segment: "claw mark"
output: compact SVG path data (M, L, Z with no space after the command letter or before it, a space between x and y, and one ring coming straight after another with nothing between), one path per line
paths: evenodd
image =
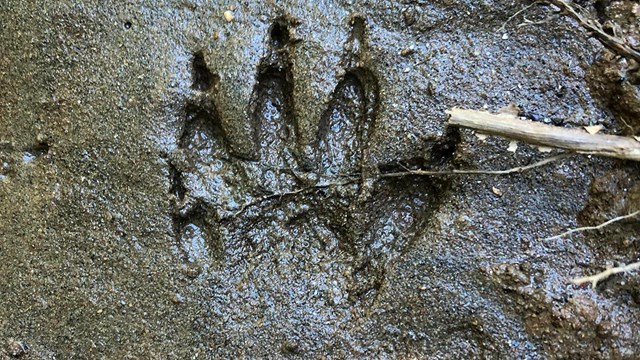
M208 68L202 51L199 51L194 54L192 64L192 88L196 90L203 91L209 91L213 86L217 80L217 78Z
M182 175L175 165L169 159L169 166L170 188L170 194L174 196L176 201L176 211L184 201L186 192L182 179Z
M361 66L361 63L368 54L366 35L366 22L364 17L360 14L356 14L351 17L350 23L352 27L350 36L345 46L345 52L347 55L344 59L344 68L353 68Z
M186 119L182 133L177 141L180 148L189 150L189 154L196 155L201 159L222 158L228 158L227 136L221 125L220 117L210 94L214 89L217 78L209 69L206 64L203 53L200 51L194 54L192 64L192 88L206 93L189 102L186 108Z
M22 158L24 163L29 163L38 158L45 157L49 155L50 145L46 142L39 142L33 146L26 148L23 152Z
M276 21L271 28L270 34L271 40L271 46L273 50L278 51L282 50L288 45L290 41L289 29L284 21Z

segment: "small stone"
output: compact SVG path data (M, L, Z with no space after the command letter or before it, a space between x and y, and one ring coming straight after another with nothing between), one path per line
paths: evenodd
M410 55L416 52L414 46L410 46L410 47L403 49L400 53L401 56L405 57Z
M496 196L501 197L502 197L503 193L501 190L495 187L492 187L492 191Z
M488 135L481 133L476 132L475 135L480 141L485 141L488 137Z
M300 354L301 350L298 345L291 341L286 341L281 345L281 349L282 353L287 354Z
M190 261L190 263L182 265L180 269L183 274L187 277L191 279L195 279L196 278L201 274L203 270L201 266L197 263L191 263Z
M508 33L507 35L506 33L502 35L502 39L505 40L507 40L509 38Z
M14 357L20 357L26 354L27 347L21 342L10 338L7 350L10 355Z
M416 21L416 11L412 9L408 9L403 12L403 18L406 26L410 26L414 24Z
M182 304L186 301L185 300L183 296L181 294L177 293L172 297L172 302L177 305Z
M232 22L234 20L234 16L232 12L233 11L228 10L223 13L224 17L227 22Z

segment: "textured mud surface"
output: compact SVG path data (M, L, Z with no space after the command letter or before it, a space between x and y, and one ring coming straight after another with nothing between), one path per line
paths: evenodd
M453 106L494 110L515 102L531 118L561 126L604 125L610 133L638 135L639 94L636 77L624 70L628 64L607 54L572 23L543 6L532 7L524 16L538 24L520 27L521 15L496 32L525 2L431 1L352 1L223 3L168 1L102 5L5 1L0 12L0 358L213 358L244 357L309 358L637 358L640 354L640 277L616 276L593 289L568 285L569 278L637 260L640 223L631 220L601 231L546 242L541 239L575 226L594 225L638 209L640 198L640 169L637 164L578 156L518 175L380 178L380 174L407 169L504 169L534 162L550 155L520 143L516 153L507 151L508 141L445 128L444 110ZM585 2L604 21L615 19L637 37L638 12L632 1Z

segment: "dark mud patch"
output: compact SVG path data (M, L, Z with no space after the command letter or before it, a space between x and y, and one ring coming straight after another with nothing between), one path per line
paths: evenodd
M192 88L196 90L203 91L209 91L219 79L219 78L212 74L205 61L203 51L198 51L193 55L192 66Z

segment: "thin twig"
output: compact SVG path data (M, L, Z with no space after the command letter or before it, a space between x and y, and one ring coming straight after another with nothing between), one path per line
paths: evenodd
M551 19L550 15L549 17L546 18L542 20L534 21L530 20L525 17L523 17L523 22L517 25L518 28L522 28L528 26L535 26L542 25L548 23Z
M607 278L612 275L620 273L628 272L640 269L640 262L636 262L625 266L610 268L604 271L594 275L577 278L571 280L571 283L578 285L585 283L590 282L593 288L595 288L598 282L603 280Z
M627 215L617 217L609 220L599 225L595 226L582 227L569 230L565 232L558 235L546 238L543 241L555 240L574 233L579 232L591 230L596 230L601 229L613 223L634 217L640 214L640 210Z
M522 172L534 168L546 165L546 164L567 158L573 155L572 153L565 153L550 157L530 165L516 167L504 170L453 170L441 171L419 170L410 170L402 172L397 172L381 174L379 178L390 178L408 176L434 176L457 175L467 175L471 174L478 175L504 175Z
M593 19L585 9L571 1L563 0L545 0L559 8L565 13L575 20L588 31L607 48L617 54L634 60L640 63L640 52L632 46L624 39L608 34L597 20Z
M511 16L497 29L496 28L496 32L501 32L505 30L506 30L506 25L517 16L526 11L535 5L541 2L538 0L527 6L518 11Z
M633 127L627 123L623 117L619 117L619 118L624 125L631 131L631 135L632 135L636 132L635 131L634 127Z
M409 176L434 176L463 175L467 174L474 175L504 175L522 172L533 168L542 166L572 156L572 153L564 153L540 161L529 165L512 168L505 170L458 170L440 171L418 170L409 170L402 172L398 172L381 174L378 178L391 178ZM243 213L248 207L259 205L269 200L286 196L295 195L311 190L328 188L334 186L343 186L352 184L362 180L356 175L337 175L352 179L341 182L330 182L312 185L292 191L270 194L244 204L230 214L221 218L224 219L237 216ZM225 210L231 212L231 209Z
M281 198L287 196L296 195L308 191L319 189L323 189L328 188L332 186L342 186L349 185L354 183L358 180L356 179L346 181L342 182L331 182L313 185L301 188L296 190L272 194L261 197L253 201L243 204L239 209L235 210L232 214L222 217L221 219L226 219L231 217L235 217L243 213L248 207L259 205L269 200L277 198ZM230 212L233 210L227 209L225 210Z

